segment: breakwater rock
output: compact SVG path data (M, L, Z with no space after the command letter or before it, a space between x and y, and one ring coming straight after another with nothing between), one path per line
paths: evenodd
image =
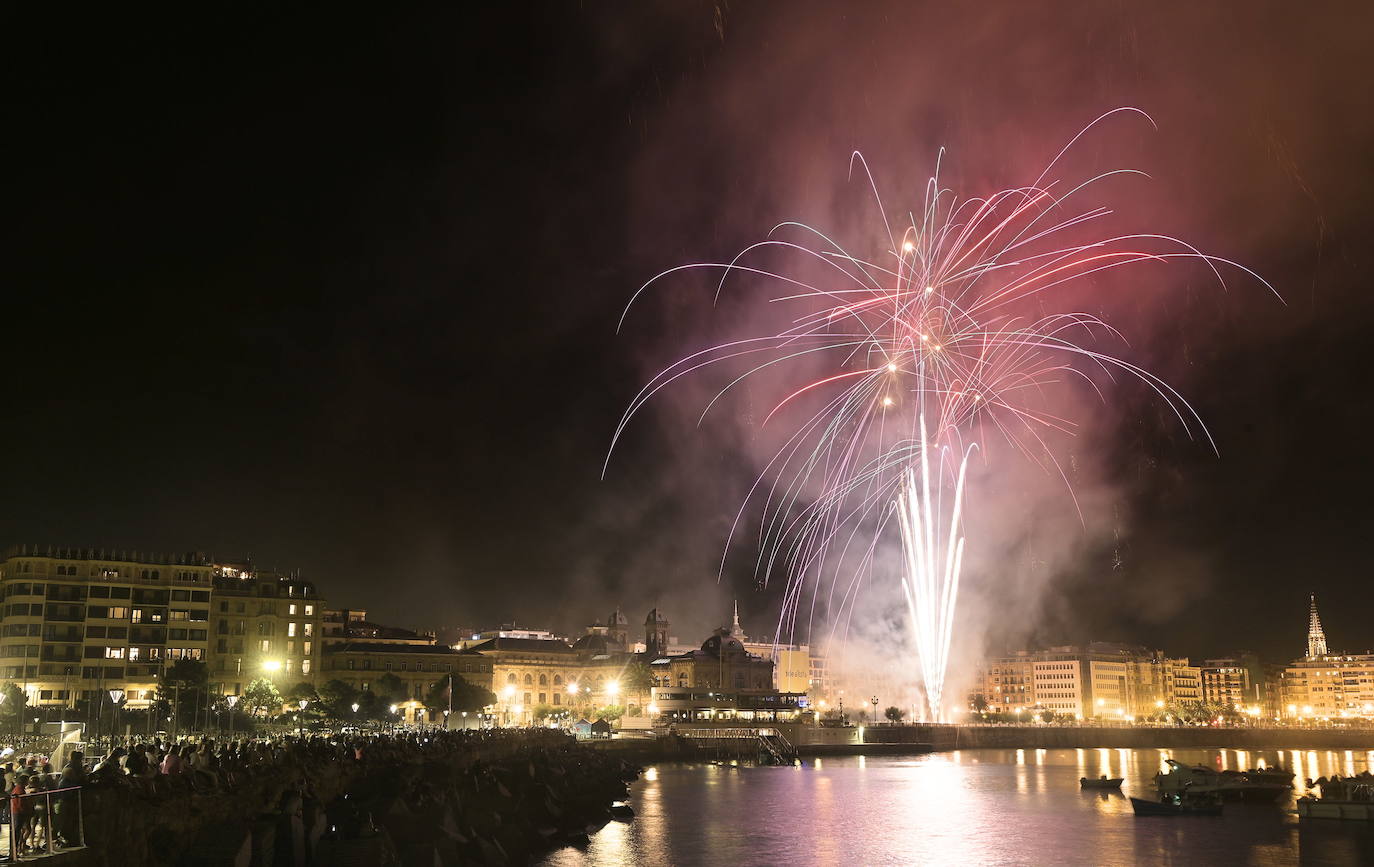
M333 742L322 739L282 743L262 752L263 760L214 773L138 780L116 776L82 790L86 848L65 852L60 860L75 867L129 867L312 865L515 865L527 863L556 846L586 841L587 834L613 818L612 805L627 798L627 786L640 769L621 758L590 749L557 732L536 731L479 736L450 734Z

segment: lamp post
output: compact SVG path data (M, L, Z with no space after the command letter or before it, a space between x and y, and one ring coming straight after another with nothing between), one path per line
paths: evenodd
M468 711L461 711L460 714L462 718L462 729L466 732L466 716L468 715Z
M390 730L394 735L395 727L395 720L399 705L393 704L389 706L390 716Z
M875 726L879 722L877 708L879 702L878 697L875 695L871 697L870 701L873 707L873 720Z
M510 725L510 713L511 703L516 690L514 684L508 684L503 691L503 696L505 700L505 709L506 724Z
M126 694L124 690L115 688L108 691L113 706L112 717L111 744L112 746L117 735L120 705Z
M298 703L299 709L297 716L298 718L298 727L300 740L303 740L303 714L305 710L310 703L308 699L300 699Z
M239 699L239 695L228 695L225 700L228 705L230 718L229 734L229 738L232 742L235 722L235 707Z

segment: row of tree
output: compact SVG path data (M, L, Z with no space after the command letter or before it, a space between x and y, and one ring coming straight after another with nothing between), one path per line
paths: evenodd
M305 710L287 710L294 720L298 712L303 723L321 722L378 721L390 719L390 706L412 700L405 682L392 673L383 674L368 690L360 690L339 680L330 680L317 689L308 682L299 683L282 693L272 681L262 677L249 683L236 705L231 706L224 696L209 687L205 663L194 660L180 660L166 669L159 683L152 709L157 719L175 719L182 728L208 727L212 716L221 722L229 715L243 715L254 718L270 718L281 714L284 706L306 701ZM492 691L468 682L458 675L447 674L429 686L421 701L434 715L450 709L455 713L476 712L497 702ZM17 684L7 683L0 687L0 720L17 726L27 722L27 695ZM100 691L96 705L79 702L86 715L108 713L111 704ZM131 711L124 722L147 718L146 711Z

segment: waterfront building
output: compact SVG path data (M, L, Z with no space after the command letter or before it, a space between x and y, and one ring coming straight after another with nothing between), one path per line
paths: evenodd
M1278 712L1281 717L1297 721L1359 718L1374 719L1374 652L1367 651L1361 654L1329 652L1313 596L1309 605L1307 655L1289 664L1282 672Z
M739 641L747 652L772 661L774 674L772 688L783 693L805 694L811 693L816 685L812 680L813 669L811 648L807 645L764 640L751 641L743 631L736 601L729 635Z
M773 690L773 661L749 652L739 640L731 636L728 629L720 628L697 649L686 653L652 659L650 667L656 686L712 690L760 691Z
M442 718L429 715L422 703L431 687L448 674L455 674L472 684L491 689L493 685L493 662L475 651L460 651L443 645L406 644L360 641L329 644L323 648L323 665L317 683L339 680L361 691L375 690L379 680L390 673L402 683L403 696L390 696L397 703L397 721L408 723L440 723Z
M807 706L807 696L770 690L742 692L686 689L678 687L653 687L650 709L657 723L733 725L748 727L771 723L793 723L810 721L813 717Z
M254 571L249 563L216 564L213 569L213 603L211 607L212 644L207 661L207 678L213 690L225 695L240 695L251 681L262 676L272 680L283 691L301 682L313 683L320 668L324 603L313 583L294 576Z
M362 641L396 645L429 646L438 643L434 633L420 633L413 630L379 624L368 619L366 609L326 609L323 613L322 629L324 645Z
M606 652L605 648L590 642L577 649L561 639L507 638L496 637L472 644L467 649L489 659L492 671L492 689L496 693L501 720L515 724L532 724L541 712L558 712L588 705L602 707L624 701L634 704L637 700L631 692L619 690L619 679L630 659L628 654Z
M0 580L4 604L0 630L0 676L19 685L33 706L75 708L78 701L102 703L109 688L123 690L127 707L146 707L152 701L163 666L180 659L206 660L208 653L214 565L204 554L168 556L115 550L60 548L19 545L6 550L0 563Z
M1083 719L1130 720L1159 712L1165 707L1176 702L1200 700L1202 695L1199 669L1188 664L1188 659L1171 659L1158 650L1107 642L1093 642L1083 646L1058 646L1036 651L1022 650L985 660L976 673L971 699L976 704L980 698L988 711L1011 714L1048 710L1057 715Z
M1011 714L1018 714L1035 705L1035 666L1030 651L1019 651L1009 655L988 659L979 670L975 693L981 696L988 712ZM1052 681L1046 677L1046 685Z
M1269 668L1253 653L1243 652L1231 657L1205 660L1201 668L1203 687L1203 700L1256 717L1263 715L1272 708L1273 703L1270 698Z

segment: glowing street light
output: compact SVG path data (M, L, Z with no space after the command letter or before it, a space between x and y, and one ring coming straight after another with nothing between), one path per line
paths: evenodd
M570 695L575 695L579 692L580 686L575 682L570 682L568 685L567 690Z
M605 689L607 695L613 698L619 694L620 686L617 680L611 680L606 685Z
M279 660L267 660L262 665L263 670L269 672L277 672L281 670L282 664Z

